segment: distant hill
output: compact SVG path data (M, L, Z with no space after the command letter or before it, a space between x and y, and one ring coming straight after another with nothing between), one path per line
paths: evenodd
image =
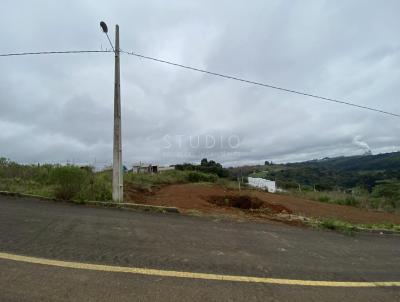
M245 176L255 176L275 180L283 187L297 187L298 185L314 187L321 190L346 189L357 187L361 187L371 191L374 186L382 181L395 180L400 180L400 152L382 154L329 158L296 163L260 165L256 166L247 166L236 168L229 168L232 179L241 173Z
M287 164L287 166L300 167L322 167L339 171L349 171L353 172L370 171L393 170L400 171L400 152L395 152L391 153L387 153L374 155L366 155L343 157L330 158L326 158L321 160L317 160L309 161L298 163Z

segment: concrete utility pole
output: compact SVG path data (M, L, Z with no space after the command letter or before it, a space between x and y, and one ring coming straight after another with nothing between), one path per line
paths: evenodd
M114 129L113 152L113 186L112 197L114 202L123 202L123 176L122 155L121 122L121 104L120 81L120 58L119 35L119 27L120 26L116 25L115 32L115 75L114 98Z
M123 202L123 175L122 154L121 121L121 104L120 81L120 58L119 35L119 27L120 26L116 25L115 32L115 48L113 45L108 35L108 28L105 22L101 20L100 25L102 30L106 35L109 42L114 52L115 56L115 72L114 95L114 125L113 148L113 166L112 193L112 197L114 202Z

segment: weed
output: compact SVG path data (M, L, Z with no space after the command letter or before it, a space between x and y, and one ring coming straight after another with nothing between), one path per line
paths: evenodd
M321 202L330 202L330 200L331 200L329 196L325 195L322 195L318 197L317 200Z
M352 235L356 227L353 225L349 223L340 220L334 219L330 218L332 219L325 219L321 221L318 222L317 227L325 229L334 230L350 235Z
M87 171L74 166L65 166L63 167L58 167L52 171L51 178L52 182L56 184L55 191L55 197L59 199L66 200L70 200L76 197L81 191L85 181L87 178Z
M145 191L151 191L155 187L162 185L172 184L189 183L205 182L209 183L213 183L217 182L218 178L216 175L195 171L187 171L173 170L171 171L167 171L160 173L156 174L138 173L140 174L132 173L126 174L124 181L132 187L138 190Z

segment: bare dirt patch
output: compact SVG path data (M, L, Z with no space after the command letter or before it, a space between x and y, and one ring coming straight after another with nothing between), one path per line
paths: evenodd
M197 211L203 213L227 214L241 217L249 215L259 217L263 210L275 214L287 213L314 218L330 218L337 219L353 223L366 224L391 223L400 224L400 215L364 209L348 206L318 202L285 195L268 193L263 191L247 190L240 191L227 189L217 185L201 184L184 184L170 185L150 190L137 190L129 187L125 189L125 201L154 205L169 206L177 207L183 212ZM244 209L240 207L221 205L221 200L230 199L237 200L245 196L249 196L251 202L262 203L258 209L254 208ZM215 202L210 202L210 200L215 200Z
M293 212L284 206L277 204L272 204L262 200L257 197L248 195L242 195L244 194L238 195L231 194L223 196L217 195L208 196L207 201L213 204L224 207L231 207L238 208L244 210L267 210L267 212L276 214L281 213L291 214Z
M263 204L263 202L257 198L253 198L247 195L229 195L221 196L218 195L214 196L208 196L207 201L213 204L220 206L232 207L249 210L250 209L259 209Z

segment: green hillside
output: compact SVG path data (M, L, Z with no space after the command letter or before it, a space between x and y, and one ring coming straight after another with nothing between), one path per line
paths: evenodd
M319 201L392 211L398 211L400 207L400 152L385 154L328 158L297 163L279 164L274 164L267 162L263 165L229 168L229 174L232 179L243 176L259 177L276 181L278 186L286 190L286 194L290 194Z
M400 152L359 156L328 158L297 163L279 164L272 164L253 166L246 166L238 168L230 168L230 174L234 177L241 173L246 176L260 177L277 181L280 186L284 188L298 187L299 184L304 187L314 187L318 190L335 190L339 189L343 190L358 187L363 188L371 192L373 187L384 182L400 181Z
M387 153L374 155L354 156L346 157L328 158L321 160L317 160L304 162L300 163L288 164L288 166L299 166L297 167L306 166L323 167L333 169L337 171L350 171L354 172L357 171L383 171L381 170L400 171L400 152L395 152L393 153Z

